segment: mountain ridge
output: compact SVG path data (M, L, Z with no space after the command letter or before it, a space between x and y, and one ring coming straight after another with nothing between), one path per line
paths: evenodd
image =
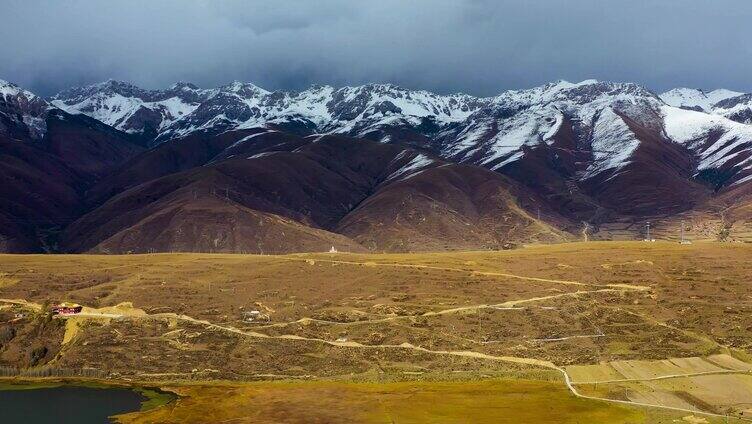
M519 158L524 146L549 141L565 117L589 125L591 131L619 132L626 126L614 112L657 129L664 125L658 115L669 115L663 105L697 110L697 103L685 103L671 92L686 93L687 89L678 89L659 95L637 84L586 80L575 84L561 80L530 89L505 91L497 96L482 98L461 94L443 96L421 90L408 90L392 84L371 84L355 87L316 86L300 92L270 92L248 83L235 82L213 89L199 89L187 83L173 85L170 89L146 91L127 83L112 81L59 93L51 103L70 112L88 114L122 130L133 133L152 133L155 141L179 137L199 131L217 134L223 131L260 127L274 127L300 134L336 133L388 142L392 139L431 149L460 161L488 167L502 167ZM624 162L624 153L616 154L613 149L636 144L634 140L608 140L603 137L595 137L593 165L584 175L591 176ZM715 90L709 93L713 100L724 105L711 114L746 123L744 95L730 90ZM481 159L471 157L479 150L489 151ZM713 121L714 126L736 127L729 123ZM123 93L135 93L126 102ZM705 92L694 90L709 101ZM602 116L603 122L594 122Z
M636 84L587 80L575 83L560 80L530 89L506 91L495 97L480 98L461 94L444 96L420 90L409 90L390 84L369 84L357 87L314 86L301 92L270 92L252 84L238 81L208 90L183 81L163 90L144 90L130 83L111 80L81 88L66 89L49 102L10 83L0 83L0 136L7 142L27 145L9 150L0 168L8 178L29 180L25 196L10 191L2 211L9 226L0 245L13 249L114 252L188 250L279 252L324 248L326 244L346 249L404 250L474 248L498 248L531 241L560 241L580 237L613 238L615 228L648 219L655 221L696 214L711 226L746 225L746 195L736 199L729 193L745 193L752 180L752 124L727 118L726 111L743 112L748 95L727 91L679 91L717 101L712 112L686 102L671 106L675 99ZM75 175L54 188L65 207L50 208L44 221L32 214L44 189L46 175ZM742 212L720 216L718 203ZM31 160L36 150L54 169Z

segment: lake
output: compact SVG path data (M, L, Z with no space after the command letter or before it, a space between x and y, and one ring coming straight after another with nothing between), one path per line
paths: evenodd
M7 389L11 386L0 387L0 415L2 422L13 423L25 423L29 424L54 422L86 424L91 423L110 423L109 416L139 410L146 397L135 391L123 388L97 388L73 386L44 387L40 388L20 385Z

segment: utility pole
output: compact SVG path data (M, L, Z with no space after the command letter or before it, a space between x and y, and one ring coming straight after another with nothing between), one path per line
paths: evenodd
M684 222L682 219L681 224L681 244L683 244L685 243L684 232Z

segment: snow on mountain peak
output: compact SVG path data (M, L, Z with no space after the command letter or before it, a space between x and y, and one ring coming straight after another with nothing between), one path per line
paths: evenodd
M337 88L326 86L314 86L302 92L270 92L253 84L236 81L215 89L203 90L189 83L178 83L166 90L144 90L126 82L110 80L103 83L64 91L52 98L56 106L73 113L84 113L127 132L145 133L150 130L162 139L185 135L193 131L215 128L220 130L289 123L306 126L316 126L318 132L343 132L355 135L367 134L388 126L400 125L417 126L428 120L439 126L465 121L476 113L495 113L486 111L490 105L500 109L527 107L555 102L573 104L591 103L600 99L609 102L620 96L625 100L636 97L652 95L649 91L633 84L617 84L588 80L572 83L563 80L526 90L508 91L494 98L479 98L463 94L441 95L422 90L409 90L390 83ZM551 129L543 128L543 135Z
M166 90L144 90L130 83L111 79L104 82L82 87L76 87L63 91L52 97L52 105L71 113L82 113L123 131L131 133L149 133L153 137L176 121L188 115L196 109L200 103L211 95L211 91L198 89L195 85L183 82L176 83Z
M721 101L744 94L744 93L726 89L715 89L715 90L705 93L706 97L714 104L716 104Z
M105 81L91 85L93 87L97 87L101 89L108 89L133 90L133 89L137 90L140 88L127 81L118 80L114 79L109 79Z
M21 96L29 100L39 99L39 97L29 91L25 90L14 84L5 80L0 79L0 96L5 99L5 98L16 97Z
M752 171L752 157L738 163L739 158L749 155L749 150L743 147L752 143L752 125L735 122L722 116L668 106L663 106L662 111L664 118L665 132L670 139L685 146L691 150L696 152L700 160L697 167L698 171L714 168L719 168L731 164L736 167L738 171ZM707 145L708 140L714 141L711 145Z
M668 91L660 95L661 99L670 106L720 115L740 123L752 124L752 94L745 94L740 92L724 89L717 89L712 91L706 92L702 90L689 88L676 88Z
M494 97L481 98L463 94L441 95L423 90L411 90L392 84L369 84L353 87L314 86L299 92L268 91L253 84L237 81L215 88L203 89L186 82L178 82L166 89L146 90L124 81L110 80L97 84L65 90L52 98L51 104L68 112L85 114L123 131L141 134L147 139L160 142L200 131L215 134L230 130L266 127L305 134L340 134L417 145L438 156L499 171L537 158L542 149L556 158L562 155L574 154L569 177L581 181L605 181L629 174L632 164L651 154L664 143L681 145L692 156L687 160L699 175L714 184L736 183L752 173L752 95L722 89L710 91L680 88L658 95L638 84L589 80L574 83L562 80L527 89L505 91ZM50 105L40 98L5 81L0 82L0 132L4 125L17 133L41 137ZM395 165L393 180L402 179L435 164L429 156L402 157ZM722 178L713 176L717 169L723 169Z
M270 92L250 83L246 83L238 81L234 81L227 85L220 87L219 90L222 91L234 93L243 96L258 96L269 95Z
M574 104L587 104L597 102L611 102L616 100L629 101L635 101L639 99L656 99L655 94L643 87L633 83L620 83L606 82L590 79L576 83L572 83L562 80L529 89L519 90L512 90L504 92L494 98L493 103L497 105L516 108L523 107L529 107L533 105L541 105L554 102Z
M660 97L665 103L671 106L704 111L708 112L712 110L714 105L719 102L726 99L744 94L726 89L718 89L707 92L699 89L689 88L676 88L660 94Z
M198 131L221 132L229 130L263 127L284 128L305 133L339 133L388 141L397 133L400 141L412 142L413 134L420 143L428 139L436 143L435 150L458 161L481 165L491 169L500 169L525 157L532 149L554 145L564 122L577 139L578 147L587 150L589 157L578 172L578 178L613 177L629 164L644 141L633 132L634 125L693 149L693 138L680 133L683 124L695 130L693 115L682 115L672 109L666 111L666 104L677 104L683 107L709 107L742 123L748 113L752 123L752 99L729 90L704 91L691 89L676 89L659 96L639 84L601 81L589 79L578 82L557 81L528 89L506 91L494 97L483 98L462 94L442 95L422 90L409 90L393 84L369 84L353 87L312 86L300 92L268 91L253 84L236 81L214 89L201 89L189 83L178 83L165 90L144 90L127 83L110 81L82 89L72 89L55 96L55 105L73 113L84 113L125 131L148 134L160 141L183 136ZM734 140L752 140L747 128L728 124L729 120L718 116L722 124L702 123L699 137L707 137L711 128L718 128L729 137L721 137L731 145L738 145ZM722 162L706 150L696 152L702 167ZM721 158L728 157L722 148ZM425 163L416 158L416 165Z
M199 89L195 84L188 82L183 81L179 81L174 84L170 87L170 90L187 90L194 91Z
M0 133L9 132L16 132L11 127L29 135L32 138L37 139L42 137L46 131L46 127L45 118L50 107L48 103L43 99L28 91L23 89L16 85L4 80L0 80Z

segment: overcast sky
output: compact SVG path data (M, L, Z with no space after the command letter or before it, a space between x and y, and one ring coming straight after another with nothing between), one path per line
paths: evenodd
M70 1L0 0L0 79L10 80L45 96L64 88L113 78L130 81L147 88L166 87L181 79L207 88L238 80L252 82L267 89L302 89L312 84L351 85L373 82L387 82L444 93L461 91L477 95L493 95L507 89L526 88L558 79L577 81L590 78L637 82L657 91L677 86L752 91L752 1L748 0L353 0L204 0L108 0Z

